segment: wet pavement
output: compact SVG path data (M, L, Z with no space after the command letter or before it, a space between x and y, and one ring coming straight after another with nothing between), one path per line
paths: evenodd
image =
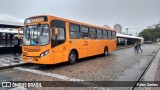
M23 62L20 55L16 56L15 56L12 54L1 54L0 57L0 69L6 68L18 65L21 65L22 63L22 65L26 63L24 62Z
M160 86L159 87L155 87L153 86L160 85L160 82L159 83L160 79L160 72L159 74L160 68L160 49L159 51L154 58L149 67L148 70L147 69L145 73L142 77L141 80L138 81L141 82L149 81L149 84L147 85L151 84L151 87L136 87L135 90L160 90Z
M68 65L67 63L63 63L54 65L40 65L30 64L16 68L12 68L8 69L0 70L0 77L3 77L13 81L68 81L73 80L92 81L137 81L147 66L151 61L153 57L156 53L160 46L152 44L153 45L143 45L142 48L143 52L135 53L133 47L124 49L117 50L111 53L107 56L105 57L100 55L87 58L79 60L76 64L72 65ZM60 87L58 88L43 88L47 90L62 90L66 89L79 90L92 89L99 90L110 90L115 89L119 90L121 88L114 88L94 87L73 88L65 87L66 88ZM34 90L36 89L30 88L28 89L30 90ZM40 88L35 88L38 90L43 90ZM127 89L131 89L129 88L125 88L127 90ZM121 89L123 90L124 88Z

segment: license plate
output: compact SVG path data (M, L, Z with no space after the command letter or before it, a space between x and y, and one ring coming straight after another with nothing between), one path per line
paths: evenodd
M28 57L28 60L32 60L32 58Z

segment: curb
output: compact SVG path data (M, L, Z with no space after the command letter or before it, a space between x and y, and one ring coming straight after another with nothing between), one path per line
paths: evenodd
M159 51L160 53L160 48L158 48L158 49L155 53L151 60L143 72L137 81L137 83L142 81L144 78L144 77L149 69L155 58L158 53ZM136 83L133 88L132 86L132 90L136 90L134 89L138 90L137 89Z
M5 66L0 66L0 70L5 69L16 67L28 64L29 63L19 63L17 64Z
M149 63L147 68L146 69L143 73L139 80L140 81L142 81L145 75L149 69L151 65L155 59L155 58L158 53L159 51L160 53L160 48L158 48L158 49L155 53L155 54L152 58L151 62Z

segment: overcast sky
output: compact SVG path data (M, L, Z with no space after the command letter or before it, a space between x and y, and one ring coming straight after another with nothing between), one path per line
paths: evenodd
M123 29L124 32L126 27L127 28L139 28L137 29L138 33L141 29L148 27L146 26L151 25L160 21L160 0L0 0L0 14L8 14L16 17L19 19L24 19L31 16L36 15L42 14L53 15L61 17L91 24L103 26L105 24L113 28L113 26L117 23L122 25ZM135 34L137 30L133 29L129 29L129 33Z

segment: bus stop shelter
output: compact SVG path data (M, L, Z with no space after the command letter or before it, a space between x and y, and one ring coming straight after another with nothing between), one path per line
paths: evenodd
M12 45L12 43L14 36L18 34L18 28L22 27L23 25L23 23L22 23L16 18L10 15L4 14L0 14L0 47L11 47ZM20 33L22 33L21 31Z
M126 46L127 45L134 45L136 41L140 41L142 44L144 42L144 38L135 36L126 35L117 33L116 35L117 39L117 43L118 47L120 45Z

